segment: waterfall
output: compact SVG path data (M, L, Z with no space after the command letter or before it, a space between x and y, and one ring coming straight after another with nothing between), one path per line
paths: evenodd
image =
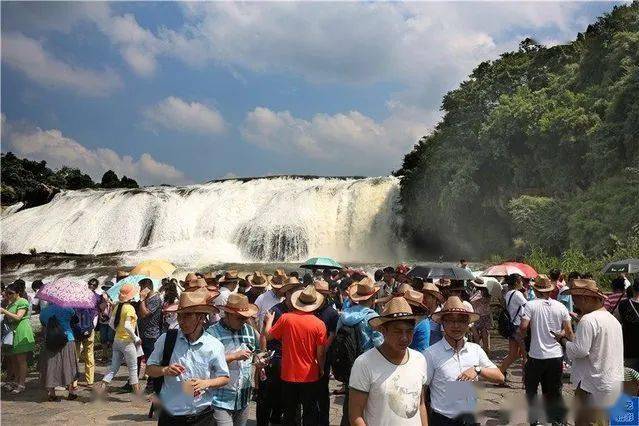
M42 252L85 254L119 253L132 263L143 258L165 258L178 264L195 265L228 262L267 262L276 261L297 262L312 256L330 256L345 262L379 261L400 259L403 246L397 233L400 227L398 211L399 183L396 177L363 178L359 179L278 177L223 181L182 187L151 187L136 189L65 191L58 194L48 204L2 215L2 253L27 253L32 249Z

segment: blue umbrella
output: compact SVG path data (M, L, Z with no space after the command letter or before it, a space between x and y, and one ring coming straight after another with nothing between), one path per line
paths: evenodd
M331 258L327 257L315 257L307 260L301 267L307 269L342 269L343 267L337 262Z
M157 291L160 287L161 283L159 279L152 278L142 275L131 275L124 278L116 283L108 291L107 289L107 294L112 301L117 301L120 289L124 284L130 284L134 286L137 290L137 295L131 300L135 301L139 301L139 281L146 278L151 280L153 284L154 291Z

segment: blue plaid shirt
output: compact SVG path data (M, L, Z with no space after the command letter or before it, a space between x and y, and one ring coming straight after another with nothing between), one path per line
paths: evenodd
M252 362L252 358L247 360L239 361L234 361L228 364L230 375L230 382L225 386L214 390L212 405L216 407L232 411L244 409L248 404L251 398L252 388L252 373L253 369ZM207 332L219 340L224 346L225 354L247 349L251 351L258 349L259 345L257 332L250 325L246 324L239 330L233 330L226 326L223 320L208 328Z

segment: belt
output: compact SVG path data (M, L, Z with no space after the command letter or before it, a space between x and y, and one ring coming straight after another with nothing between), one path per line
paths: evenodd
M171 420L182 423L182 422L187 423L192 423L202 419L201 418L213 412L212 406L208 406L208 407L201 411L195 414L179 415L174 416L165 411L165 415Z

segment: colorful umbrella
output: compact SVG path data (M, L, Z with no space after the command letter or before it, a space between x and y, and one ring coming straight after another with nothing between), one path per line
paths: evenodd
M299 267L309 269L342 269L343 267L337 262L331 258L327 257L315 257L307 260L304 264Z
M510 265L518 267L524 273L523 277L532 279L537 278L538 274L536 270L531 266L525 263L517 262L505 262L502 264L509 265Z
M153 278L164 278L170 276L177 268L171 263L165 260L148 260L139 264L130 271L130 275L142 275Z
M46 284L35 294L37 299L49 302L65 308L88 308L86 309L96 308L99 296L88 288L87 284L73 281L67 278L60 278L52 282Z
M136 296L131 300L135 301L139 301L139 281L146 278L151 279L153 283L154 290L157 291L160 286L160 280L146 276L142 275L129 275L129 276L119 281L112 286L107 292L107 294L112 301L117 301L120 289L124 284L129 284L133 285L136 290Z
M517 266L510 264L503 264L495 265L488 268L484 271L482 275L492 277L502 277L507 276L513 274L517 274L525 278L526 274L522 269Z

